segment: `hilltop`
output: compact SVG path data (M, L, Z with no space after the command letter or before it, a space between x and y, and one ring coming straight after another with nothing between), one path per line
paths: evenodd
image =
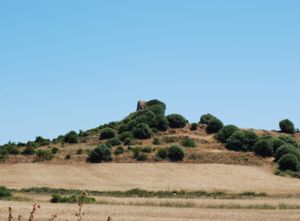
M202 114L198 123L189 123L185 117L179 114L165 115L166 105L158 100L152 100L147 102L139 101L135 112L131 113L122 120L110 123L85 131L78 132L73 131L51 140L39 136L35 140L24 143L9 143L0 147L0 157L4 163L24 163L41 162L54 164L59 163L69 164L90 162L94 163L115 162L121 163L144 162L165 162L169 161L189 163L208 163L264 166L275 170L278 166L277 162L281 163L281 171L287 170L294 176L298 176L298 170L300 163L300 156L298 144L300 140L300 134L296 132L294 125L288 119L280 122L281 131L273 131L249 129L242 129L232 125L223 125L222 121L210 114ZM284 162L279 160L287 155L289 159Z

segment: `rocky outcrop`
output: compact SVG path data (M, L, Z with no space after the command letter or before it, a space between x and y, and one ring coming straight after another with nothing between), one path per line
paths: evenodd
M146 108L146 103L148 102L140 100L139 102L138 100L137 107L137 111L142 110Z

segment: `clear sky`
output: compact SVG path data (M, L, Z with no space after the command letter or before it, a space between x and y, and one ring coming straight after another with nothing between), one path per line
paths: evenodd
M187 117L191 122L198 121L201 115L209 112L217 116L227 124L232 123L245 128L254 128L277 129L279 120L289 118L300 128L299 100L300 66L300 0L251 0L246 1L234 0L118 0L105 1L97 0L51 0L2 1L0 4L0 143L11 141L26 141L39 135L50 138L63 134L71 130L88 129L110 121L120 120L135 109L137 100L156 98L166 101L168 113L180 113Z

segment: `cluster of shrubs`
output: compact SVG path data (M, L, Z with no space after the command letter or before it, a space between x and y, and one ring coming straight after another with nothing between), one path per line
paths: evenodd
M238 129L235 125L227 125L220 130L216 136L218 140L225 144L225 147L230 150L239 151L252 151L256 154L262 157L275 157L275 161L279 163L279 169L284 171L289 170L296 172L300 170L300 155L299 146L293 138L288 135L282 135L278 137L274 137L266 135L260 137L252 131ZM280 122L281 130L286 133L288 132L283 130L283 127L290 128L290 126L286 126L286 123L290 125L289 121L284 120ZM293 130L289 130L290 132Z
M139 110L131 114L120 122L115 124L111 127L102 128L100 132L100 139L109 139L118 136L121 141L125 142L130 143L130 139L148 139L152 137L153 133L160 131L165 131L169 128L180 128L185 127L188 122L184 117L178 114L165 115L166 105L162 102L158 100L151 100L146 103L145 109ZM123 134L126 134L127 138L123 138Z
M63 195L57 194L53 194L51 199L50 202L53 203L84 203L88 204L89 203L95 203L97 199L89 197L84 197L81 195L61 196Z
M174 162L178 161L182 161L184 159L185 155L185 148L177 145L172 145L171 147L161 148L158 151L156 155L156 159L159 160L165 160L167 159Z
M199 123L202 124L206 125L206 132L210 134L214 133L218 133L224 126L223 122L221 120L214 116L210 114L206 114L201 116L200 121Z

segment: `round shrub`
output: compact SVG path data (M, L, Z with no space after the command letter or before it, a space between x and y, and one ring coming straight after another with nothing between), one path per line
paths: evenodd
M279 166L279 169L283 171L288 170L296 172L299 171L300 167L300 163L296 156L292 154L285 154L280 158L278 162Z
M155 137L152 142L152 144L156 145L160 145L161 143L160 139L156 137Z
M112 147L116 146L121 145L121 141L117 138L116 137L109 139L106 143L107 146L111 146Z
M291 154L295 155L300 161L300 153L299 149L295 148L293 145L289 144L285 144L283 145L279 148L277 150L275 154L275 161L278 161L283 155L287 154Z
M282 145L286 143L282 140L276 137L271 137L273 138L269 138L271 139L269 140L273 149L274 152L276 152L278 148L282 146Z
M131 132L127 131L125 132L124 132L118 135L118 138L122 141L124 142L127 138L132 139L134 138L133 134Z
M157 153L156 155L156 159L161 160L162 159L166 159L168 156L168 148L160 148Z
M175 145L171 146L168 150L168 157L170 161L182 161L185 155L185 149L183 147Z
M154 127L160 131L166 131L169 127L169 122L165 116L161 115L157 116L154 119L154 123L153 127Z
M231 135L227 141L226 148L236 151L252 151L255 144L258 140L259 139L257 135L254 132L250 131L242 131L238 130Z
M282 135L277 138L285 142L286 143L290 144L298 148L299 146L295 139L294 140L291 136L287 135Z
M55 147L51 148L52 155L53 154L58 154L56 153L60 150L56 147Z
M11 190L10 190L3 186L0 186L0 199L3 198L11 197L12 195Z
M169 126L172 128L181 128L185 127L188 122L182 115L176 114L172 114L170 115L167 116L168 123L169 121Z
M139 153L136 158L137 161L144 161L148 160L148 156L144 153Z
M181 141L181 143L180 144L185 147L196 147L196 143L194 139L188 137L184 137Z
M148 108L152 106L160 106L165 112L166 108L166 104L161 101L157 100L158 99L154 99L149 101L146 103L146 105Z
M219 131L217 135L217 139L223 143L226 143L227 139L235 132L239 130L235 125L228 125L226 126L225 126Z
M37 150L35 153L37 157L37 160L40 161L50 160L54 158L54 154L53 156L52 152L45 150Z
M254 148L254 152L258 155L264 157L269 157L273 155L273 148L269 140L265 139L263 139L259 140L255 145Z
M206 132L210 134L213 133L218 133L223 127L224 126L221 120L217 119L212 119L208 124L206 128Z
M35 148L31 146L27 146L27 148L26 146L22 153L24 155L34 155L35 153Z
M101 130L100 135L100 139L107 139L114 138L116 136L116 132L111 128L105 128Z
M121 146L120 146L116 148L114 152L115 155L120 155L124 153L125 152L123 147Z
M141 123L139 124L134 128L132 132L133 132L134 137L140 139L146 139L151 138L152 134L152 131L148 125L144 123Z
M103 145L100 145L89 153L88 161L92 163L96 163L107 162L112 160L112 154L111 149L106 146L107 145L101 144Z
M78 134L74 131L72 131L68 133L64 136L64 142L71 144L79 143L78 142Z
M285 133L294 134L296 130L295 129L293 122L292 123L289 119L285 119L285 120L280 121L279 125L281 130L281 132Z
M212 120L217 119L216 117L208 113L209 114L205 114L201 116L199 124L200 122L200 124L204 124L208 125Z
M147 153L151 153L152 151L152 147L144 147L142 150L142 152Z

